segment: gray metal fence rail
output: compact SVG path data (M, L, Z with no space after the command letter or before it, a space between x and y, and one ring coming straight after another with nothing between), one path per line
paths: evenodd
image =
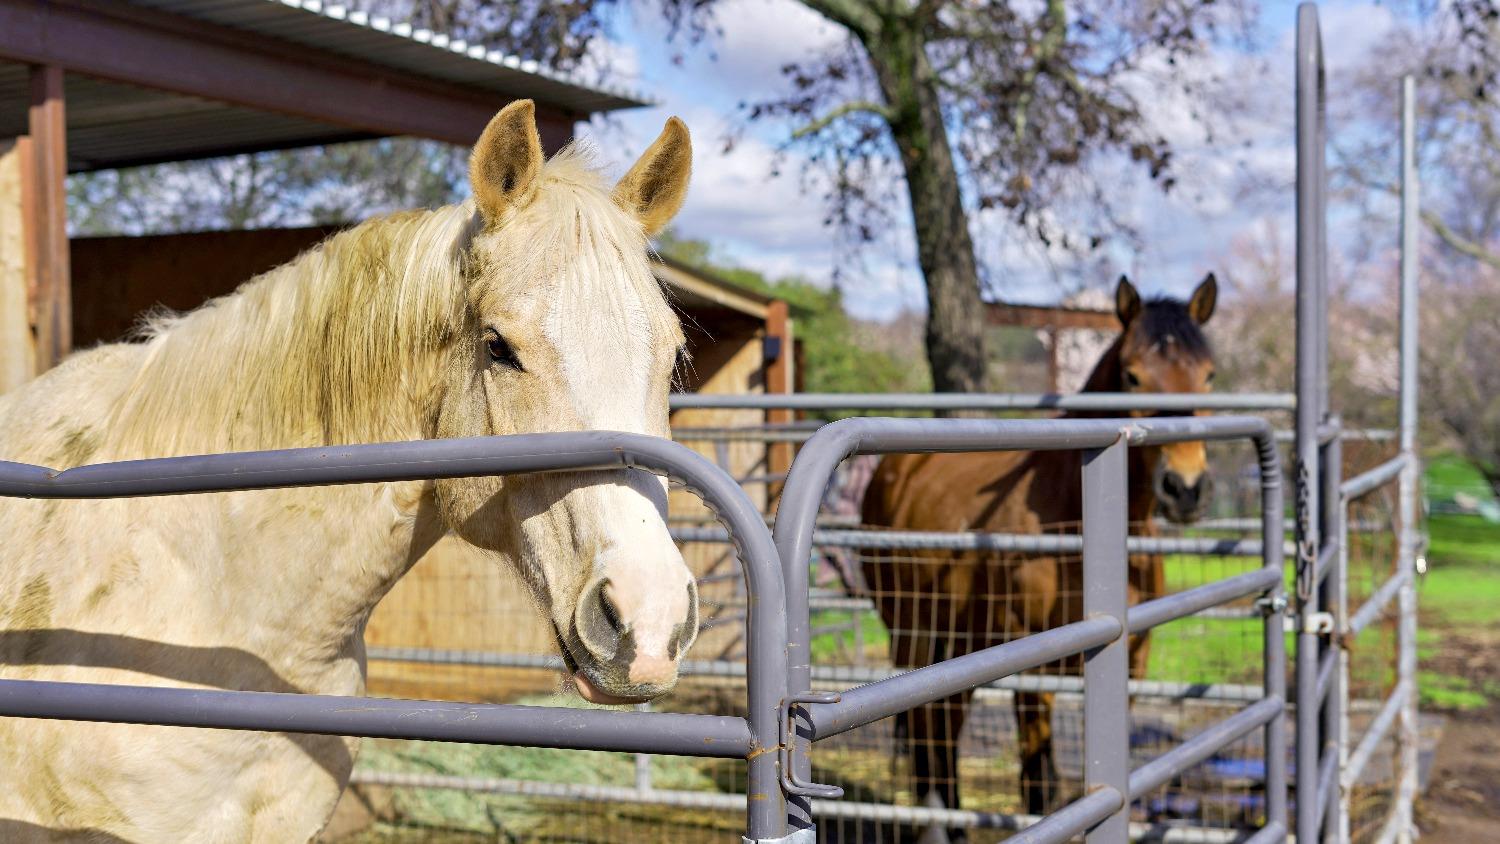
M746 759L749 771L746 840L805 843L814 837L811 797L832 798L837 790L810 782L813 742L956 692L989 684L1065 655L1084 653L1084 697L1087 794L1053 815L1014 823L1017 841L1054 842L1084 833L1090 842L1125 840L1130 802L1253 730L1264 730L1266 820L1252 841L1283 840L1293 826L1300 841L1347 840L1350 790L1382 741L1395 731L1398 792L1380 840L1409 839L1417 780L1415 589L1421 543L1417 502L1420 466L1416 450L1416 201L1412 81L1404 81L1399 456L1346 482L1340 478L1343 429L1329 406L1324 76L1316 10L1299 7L1297 41L1297 379L1295 395L1010 395L672 396L673 408L1157 411L1224 410L1295 411L1294 484L1297 768L1295 824L1288 815L1281 466L1270 424L1251 417L1014 420L852 419L786 435L807 439L786 478L774 534L733 478L698 454L668 440L611 432L565 433L332 447L131 461L57 470L0 461L0 496L38 498L103 498L632 467L672 474L705 499L723 524L743 563L747 589L747 717L384 700L323 696L0 679L0 716L493 743ZM808 562L822 493L839 461L856 453L1082 449L1084 517L1081 537L966 537L976 547L1065 547L1083 552L1085 618L1079 622L840 692L815 691L810 655ZM1125 714L1130 694L1125 636L1250 595L1263 595L1264 685L1226 696L1248 705L1131 772ZM1251 440L1259 458L1262 518L1259 542L1134 541L1125 532L1126 451L1133 446L1228 438ZM1394 482L1398 490L1398 550L1392 575L1351 613L1345 584L1349 502ZM1262 556L1257 570L1126 608L1125 554L1150 547ZM1397 682L1362 735L1350 736L1346 647L1394 603L1398 614Z
M1158 777L1176 775L1256 726L1265 728L1267 822L1262 832L1271 841L1286 831L1285 735L1282 720L1286 668L1280 596L1282 585L1282 500L1280 459L1268 422L1252 417L1131 419L1127 420L942 420L848 419L826 426L802 448L789 474L774 534L785 572L788 619L788 690L800 705L787 729L788 828L811 837L813 822L809 797L833 796L833 790L809 782L811 742L1071 654L1085 653L1083 694L1087 796L1024 831L1024 841L1057 842L1084 831L1091 842L1126 840L1129 801ZM821 495L839 462L855 454L1084 449L1082 535L1084 620L915 670L838 695L812 692L807 564ZM1258 571L1126 608L1126 448L1183 441L1249 439L1256 445L1260 466L1263 566ZM1228 721L1209 729L1146 766L1137 782L1129 770L1127 635L1253 593L1267 596L1264 626L1264 698Z
M89 465L60 472L39 466L0 461L0 495L31 498L105 498L542 472L599 470L637 467L671 474L703 497L727 527L743 562L749 596L747 717L581 710L505 705L447 704L417 701L0 679L0 715L109 722L632 751L746 759L749 769L747 836L768 841L782 837L785 818L775 750L781 745L777 715L786 697L784 592L776 549L761 515L732 478L694 451L665 439L613 432L582 432L440 440L167 458Z

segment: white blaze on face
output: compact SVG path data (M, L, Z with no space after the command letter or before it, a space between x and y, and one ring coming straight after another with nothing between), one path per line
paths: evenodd
M582 244L579 257L566 272L577 277L561 279L556 287L557 297L546 318L543 334L558 354L566 391L577 417L587 429L650 433L647 407L656 339L641 290L643 281L631 278L632 270L649 274L646 283L655 285L643 255L635 260L607 261L590 260L595 254L619 254L611 244Z
M663 358L656 346L675 340L660 335L660 314L655 321L651 309L666 309L641 247L637 260L590 260L598 255L620 256L621 250L609 245L583 243L579 252L584 257L566 271L577 276L561 279L542 331L558 355L564 390L579 423L586 430L609 430L643 434L663 434L663 408L650 408L654 383L664 375L653 371ZM629 470L626 483L596 484L582 490L580 505L596 512L582 520L598 530L593 576L609 578L609 597L631 628L641 670L650 672L652 659L674 660L678 655L669 651L675 629L689 614L691 575L666 529L667 480L642 470Z

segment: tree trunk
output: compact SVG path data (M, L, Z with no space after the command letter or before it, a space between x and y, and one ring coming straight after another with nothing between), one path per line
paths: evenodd
M923 36L912 20L886 20L881 32L865 44L892 113L889 122L904 167L914 221L919 263L925 282L928 304L925 342L935 392L980 392L987 388L987 364L984 311L974 253L952 153L942 116L935 74L926 55Z

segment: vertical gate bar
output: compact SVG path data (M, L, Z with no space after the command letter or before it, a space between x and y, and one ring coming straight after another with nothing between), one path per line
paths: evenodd
M1348 617L1347 566L1347 536L1343 528L1347 509L1339 493L1342 476L1342 437L1341 418L1330 414L1328 423L1339 430L1320 450L1321 513L1320 530L1325 549L1331 546L1335 549L1321 594L1323 609L1333 616L1333 633L1322 642L1322 654L1334 649L1335 668L1322 708L1323 739L1320 753L1336 753L1340 761L1334 775L1337 779L1347 757L1347 730L1348 656L1339 641ZM1332 842L1348 841L1348 795L1340 790L1334 792L1323 821L1325 840Z
M1123 795L1129 795L1129 727L1128 702L1129 640L1126 630L1128 564L1126 555L1128 446L1123 437L1108 447L1085 452L1082 471L1083 609L1085 619L1108 615L1119 620L1122 632L1119 639L1085 654L1084 726L1085 782L1087 792L1110 786ZM1121 808L1090 829L1086 836L1087 844L1122 844L1128 840L1129 799L1125 799Z
M1283 543L1285 530L1283 481L1278 448L1272 435L1256 442L1260 457L1263 561L1266 566L1280 571L1283 567ZM1268 592L1263 629L1263 664L1265 696L1286 702L1287 674L1285 620L1285 587L1283 578ZM1287 830L1288 801L1286 725L1287 715L1285 709L1282 714L1270 720L1264 728L1266 808L1266 826Z
M1402 143L1401 216L1400 395L1399 435L1401 452L1407 460L1399 479L1399 516L1398 563L1401 571L1414 576L1420 539L1418 523L1418 497L1421 474L1416 441L1418 413L1418 214L1419 181L1415 157L1415 82L1410 74L1402 80ZM1410 842L1413 831L1413 806L1418 787L1418 695L1413 691L1401 706L1396 734L1399 772L1397 808L1399 820L1398 841ZM1415 584L1409 579L1400 589L1398 600L1398 682L1405 682L1415 691L1417 670L1417 615Z
M1322 51L1316 6L1305 2L1298 7L1296 68L1297 220L1296 383L1296 454L1293 466L1295 488L1297 566L1297 682L1296 686L1297 810L1296 833L1299 841L1310 842L1318 839L1319 824L1316 810L1319 766L1318 710L1313 699L1315 695L1319 637L1309 627L1310 617L1319 604L1314 574L1319 550L1318 428L1321 422L1326 382L1322 370L1321 339L1326 333L1323 280L1326 255L1323 228L1325 214L1323 125L1324 114Z

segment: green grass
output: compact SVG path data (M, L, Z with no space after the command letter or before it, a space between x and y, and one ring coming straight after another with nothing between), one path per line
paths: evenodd
M855 641L852 631L821 633L809 641L813 664L841 664L849 661ZM860 612L864 649L871 654L887 654L889 649L889 632L876 612ZM811 613L810 624L813 629L829 626L848 624L852 614L846 611L825 610Z
M1418 658L1426 665L1442 655L1445 641L1452 636L1490 633L1500 621L1500 526L1473 514L1433 514L1428 521L1428 572L1420 581L1418 602L1421 621L1418 642ZM1481 709L1500 699L1500 686L1493 682L1478 682L1461 674L1425 669L1419 673L1422 705L1460 711ZM1462 489L1483 499L1490 491L1476 469L1451 453L1433 459L1427 463L1426 482L1435 492Z
M1423 705L1444 709L1467 711L1482 709L1489 703L1485 693L1475 688L1468 679L1460 676L1432 671L1418 671L1418 681Z

